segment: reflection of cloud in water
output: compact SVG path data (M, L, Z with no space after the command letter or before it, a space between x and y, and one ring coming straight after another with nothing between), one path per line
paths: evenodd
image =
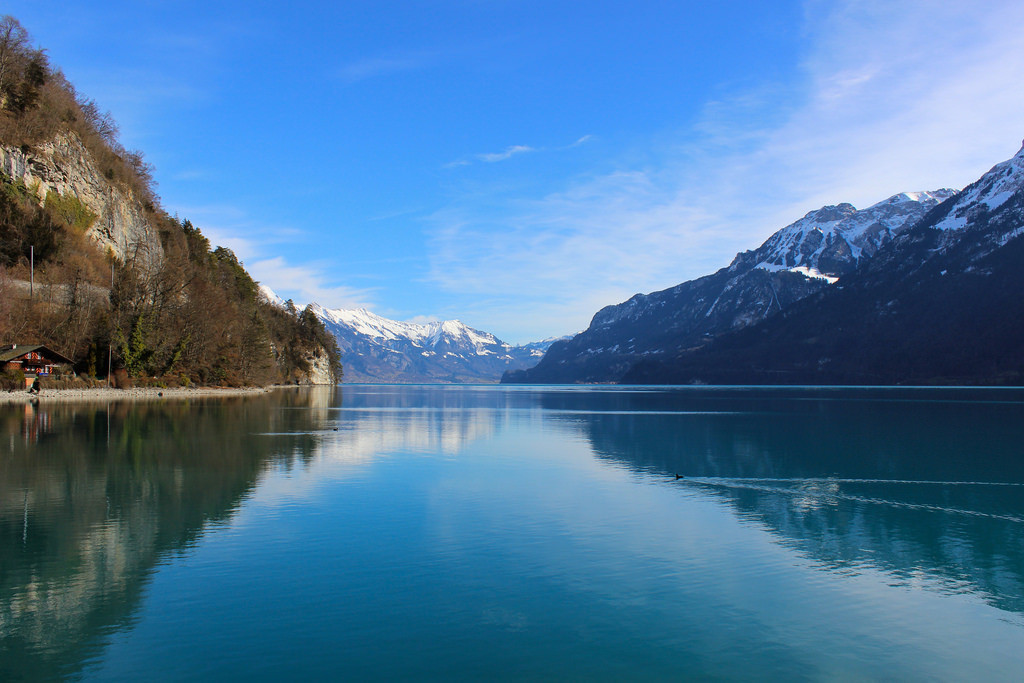
M411 411L406 410L342 409L339 418L339 431L336 438L325 441L323 450L326 457L350 461L367 459L379 455L401 452L440 453L447 456L456 455L470 442L493 435L504 419L501 413L486 408L476 410L454 409Z
M470 443L493 436L507 418L507 411L487 406L476 408L461 406L442 408L423 408L366 405L351 407L312 406L314 417L309 423L315 425L318 446L314 455L304 466L307 471L303 477L290 477L286 469L275 476L271 470L251 497L253 501L265 505L277 505L314 495L328 481L357 477L376 460L401 454L438 454L448 457L456 456ZM267 438L280 435L264 433Z

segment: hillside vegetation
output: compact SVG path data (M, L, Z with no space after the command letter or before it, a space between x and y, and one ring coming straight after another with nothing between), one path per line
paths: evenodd
M119 143L117 125L95 102L81 95L49 61L44 50L32 46L28 32L11 16L0 17L0 149L6 166L0 172L0 345L42 343L77 361L75 369L86 376L106 377L110 347L114 369L124 369L130 377L158 383L249 385L308 381L317 367L340 379L340 355L335 341L312 311L279 308L261 299L256 283L229 249L213 246L189 220L169 215L160 205L149 166L140 152L127 150ZM132 229L117 242L110 235L114 218L102 215L114 201L120 202L118 221ZM71 179L66 182L25 181L43 167L49 174ZM76 189L88 185L94 190L89 195Z

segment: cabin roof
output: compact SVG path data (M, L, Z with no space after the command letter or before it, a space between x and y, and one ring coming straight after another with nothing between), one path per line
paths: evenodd
M18 344L11 347L0 350L0 362L7 362L14 361L31 352L36 351L58 363L73 364L74 361L50 349L44 345L24 345Z

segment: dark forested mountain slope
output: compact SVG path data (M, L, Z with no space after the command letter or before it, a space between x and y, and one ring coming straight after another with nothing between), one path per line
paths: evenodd
M554 383L619 381L636 363L646 359L669 356L704 345L717 336L759 322L830 286L842 275L853 270L943 200L955 194L952 189L932 192L901 193L861 211L846 203L813 211L772 235L759 249L738 254L729 266L711 274L650 295L639 294L624 303L604 308L594 316L590 328L569 340L555 343L537 366L528 370L505 373L504 382Z
M962 384L1021 384L1024 380L1024 160L1024 151L995 167L953 199L935 208L919 224L904 232L832 287L753 327L721 337L706 348L638 362L621 380L625 382L659 383Z

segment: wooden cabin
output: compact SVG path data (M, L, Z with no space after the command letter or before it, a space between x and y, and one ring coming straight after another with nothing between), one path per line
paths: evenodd
M58 366L74 364L72 360L54 351L43 345L24 345L14 344L7 348L0 349L0 368L6 371L22 370L25 374L26 388L30 387L36 378L48 376L54 373Z

